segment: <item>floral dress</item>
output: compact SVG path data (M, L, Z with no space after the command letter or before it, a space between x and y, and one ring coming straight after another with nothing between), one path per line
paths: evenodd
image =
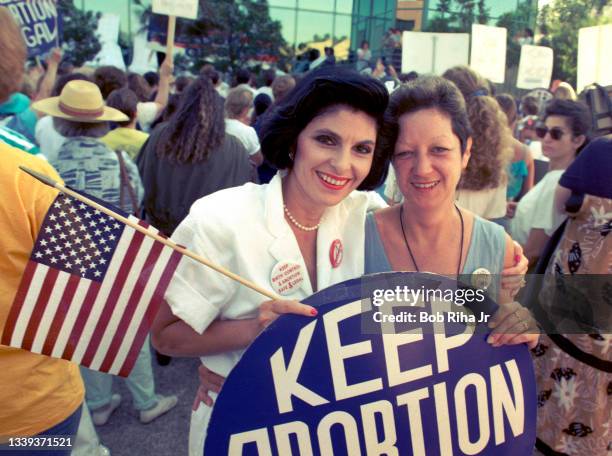
M612 455L612 334L609 334L612 297L612 200L586 195L579 212L571 215L562 238L549 264L540 296L540 302L555 320L553 324L562 334L543 335L536 349L532 350L538 386L538 411L537 450L546 455ZM561 306L571 294L578 296L579 310L572 308L570 312L551 312L552 308ZM578 274L589 274L587 287L580 285L580 278L567 278ZM566 280L558 280L564 276Z

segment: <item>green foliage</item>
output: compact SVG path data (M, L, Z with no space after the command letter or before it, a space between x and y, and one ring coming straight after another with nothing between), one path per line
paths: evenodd
M526 0L519 3L515 11L505 13L499 17L496 26L506 28L507 30L507 67L512 67L519 65L521 45L517 42L517 36L520 36L526 28L534 29L534 22L537 11L537 3Z
M83 11L76 8L72 0L57 0L58 13L62 19L62 34L61 39L64 56L64 60L70 62L77 67L81 66L86 62L93 59L101 49L101 46L96 33L100 13L94 13L90 11Z
M578 36L578 32L580 28L611 22L611 17L602 15L606 7L612 4L612 0L557 0L541 9L538 20L541 33L544 35L539 44L550 46L554 51L553 79L559 79L569 82L572 86L576 87Z
M437 13L428 22L424 30L430 32L447 32L470 33L472 24L474 23L487 24L489 20L489 8L486 7L486 0L440 0L437 5Z
M213 62L217 68L223 71L245 65L249 62L282 60L289 52L281 33L281 23L271 19L267 0L243 0L239 2L232 0L199 0L199 18L193 21L178 19L176 30L183 29L191 44L187 56L175 60L175 65L181 69L197 72L206 62ZM144 24L151 13L150 8L145 8L142 17Z

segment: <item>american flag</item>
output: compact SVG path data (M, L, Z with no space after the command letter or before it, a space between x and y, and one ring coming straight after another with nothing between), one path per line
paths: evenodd
M127 377L137 358L167 287L182 255L178 252L101 212L67 195L59 194L46 216L40 231L7 320L1 340L2 344L57 358L62 358L99 371ZM112 206L88 196L87 197L156 233L154 228Z

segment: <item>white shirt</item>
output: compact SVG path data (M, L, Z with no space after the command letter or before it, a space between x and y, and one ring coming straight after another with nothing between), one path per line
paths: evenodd
M256 132L254 128L246 125L238 120L234 119L225 119L226 134L227 133L238 138L247 150L249 155L253 155L260 151L260 143Z
M143 131L149 132L151 124L155 121L158 116L160 108L160 105L154 102L138 102L137 105L137 120L139 124Z
M56 131L53 124L53 118L50 116L45 116L37 121L35 128L35 138L39 146L40 153L46 157L49 162L57 160L58 153L66 138Z
M281 177L277 174L268 185L249 184L220 191L196 201L189 214L174 232L172 240L268 290L276 293L271 283L272 269L281 262L300 265L304 280L293 292L284 296L288 299L302 300L314 292L296 239L284 216L281 183ZM186 257L181 260L176 273L166 292L166 299L174 314L201 334L216 319L243 319L257 317L259 305L268 298ZM353 192L339 204L326 210L322 218L317 237L317 280L319 290L354 277L360 277L364 272L365 212L386 206L375 192ZM201 455L207 426L212 409L202 404L193 414L190 432L190 454ZM222 376L227 376L242 356L244 349L200 358L205 365ZM343 245L343 260L337 268L332 268L329 257L331 244L339 238Z
M255 91L255 96L256 96L262 93L268 95L274 102L274 98L273 93L271 87L267 86L262 86Z
M553 233L563 221L565 215L557 213L554 207L554 200L555 192L559 179L565 170L555 170L547 172L544 176L528 193L524 195L517 205L515 215L511 222L510 231L512 238L524 246L528 239L531 229L543 229L548 236Z
M506 201L507 185L503 184L495 188L479 190L475 190L457 189L456 194L456 199L459 206L468 210L485 219L495 219L504 217L506 214Z

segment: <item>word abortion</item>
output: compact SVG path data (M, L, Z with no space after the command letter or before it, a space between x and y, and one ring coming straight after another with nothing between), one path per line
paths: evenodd
M55 42L56 40L58 31L56 25L58 11L54 0L21 1L9 0L0 0L0 6L6 6L14 17L21 28L23 37L28 47L34 47Z
M463 334L434 334L435 362L410 368L400 361L400 352L409 349L419 351L424 338L422 333L382 335L386 375L349 383L347 366L356 362L357 357L374 356L372 340L364 340L349 344L342 344L340 327L344 321L361 313L360 300L336 308L322 317L333 386L333 397L324 397L316 384L306 385L298 381L318 321L311 322L300 330L293 352L287 360L281 348L269 358L280 421L267 426L235 433L230 436L228 454L242 454L245 448L255 445L259 455L292 454L291 441L297 441L300 455L333 454L342 428L341 446L347 449L349 455L399 455L403 454L424 455L438 452L443 456L453 455L453 445L466 454L477 454L492 444L501 445L525 432L525 402L523 381L516 359L497 362L478 372L468 372L454 379L448 375L452 358L474 335L469 326ZM293 397L322 412L313 420L281 420L284 415L294 412ZM371 401L362 403L357 412L342 410L329 411L328 405L370 394ZM393 391L392 399L375 396L384 390ZM410 388L410 383L419 381L419 387ZM422 379L429 379L425 387ZM430 426L435 421L435 432Z

